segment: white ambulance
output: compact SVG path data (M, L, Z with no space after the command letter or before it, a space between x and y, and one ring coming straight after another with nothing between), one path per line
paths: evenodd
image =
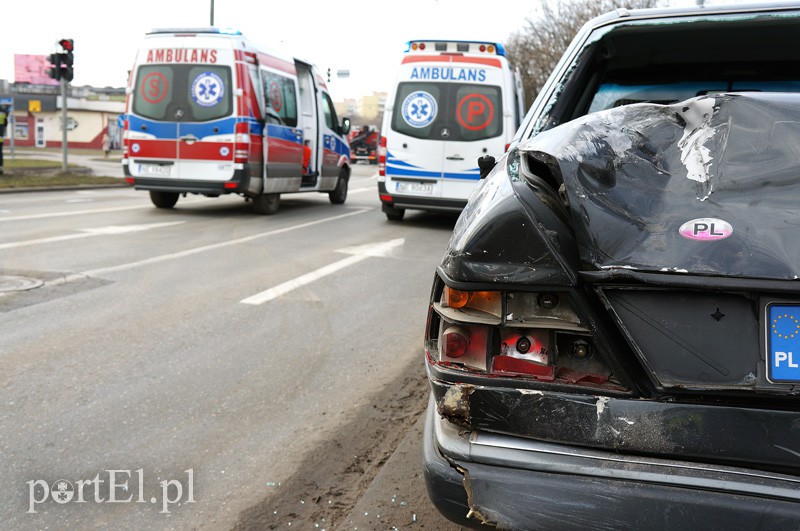
M518 72L509 65L503 45L493 42L420 40L408 42L402 58L393 92L389 94L384 115L379 161L379 194L383 211L390 220L402 220L406 209L461 211L479 181L478 159L485 155L498 157L505 152L524 116L522 83Z
M215 28L156 29L146 35L130 75L124 121L123 167L127 182L139 190L148 190L154 206L172 209L180 196L190 193L212 197L234 193L251 200L257 213L271 214L277 210L281 193L306 192L327 193L332 204L344 203L350 174L349 119L338 121L332 99L317 68L308 62L258 49L237 31L225 31Z

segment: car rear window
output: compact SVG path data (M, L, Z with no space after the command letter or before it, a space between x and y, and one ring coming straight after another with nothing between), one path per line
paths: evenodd
M416 138L455 141L473 141L496 137L502 134L502 120L503 112L500 86L452 83L405 82L399 84L396 92L392 122L392 130Z
M161 121L189 121L200 122L214 120L230 115L232 111L231 69L225 66L170 64L168 65L144 65L139 67L133 97L133 112L141 117Z
M629 84L605 83L600 85L592 100L588 112L594 112L634 103L648 103L673 104L693 97L724 92L800 92L800 81L755 81L751 80L735 81L707 81L649 84Z

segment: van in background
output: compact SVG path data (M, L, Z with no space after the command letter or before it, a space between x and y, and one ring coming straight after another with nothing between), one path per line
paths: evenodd
M251 200L257 213L272 214L277 210L281 193L308 192L328 193L331 203L344 204L350 174L349 121L346 117L339 123L331 97L317 68L308 62L259 49L238 32L229 32L214 28L157 29L148 33L137 54L128 85L123 137L123 167L127 182L139 190L147 190L156 208L173 208L180 196L192 193L211 197L234 193Z
M524 116L522 83L518 72L510 66L502 44L491 42L421 40L408 42L384 113L379 161L379 194L383 211L390 220L402 220L406 209L436 210L457 212L462 210L480 178L478 159L486 155L498 157L505 152Z

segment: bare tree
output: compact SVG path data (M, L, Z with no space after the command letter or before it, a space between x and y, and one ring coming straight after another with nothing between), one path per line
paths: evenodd
M528 106L533 101L571 41L583 25L590 19L618 8L630 9L652 7L659 5L659 0L556 0L540 0L537 18L526 18L524 27L510 36L506 44L509 60L520 69Z

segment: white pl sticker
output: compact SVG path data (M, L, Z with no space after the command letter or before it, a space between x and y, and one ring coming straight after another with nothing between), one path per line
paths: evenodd
M680 235L688 239L702 241L712 241L724 239L732 235L733 229L731 225L723 220L715 218L700 218L688 221L681 226L679 230Z

